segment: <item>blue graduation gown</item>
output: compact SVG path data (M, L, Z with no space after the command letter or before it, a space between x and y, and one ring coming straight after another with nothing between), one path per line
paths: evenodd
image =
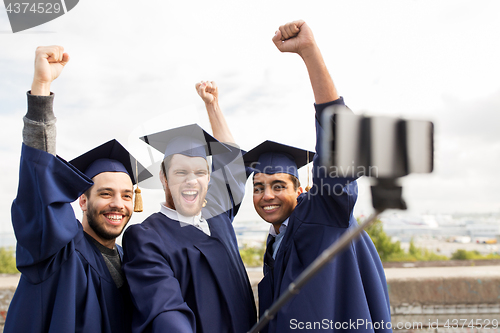
M210 227L211 236L191 225L183 225L161 213L154 213L141 224L129 226L124 235L124 270L129 283L135 308L133 319L133 332L212 332L216 333L247 332L256 322L256 311L252 290L238 250L237 242L232 223L244 193L246 174L240 157L239 162L231 164L223 163L224 167L220 168L214 166L206 198L208 205L201 211Z
M130 303L127 287L118 289L115 284L100 252L84 232L80 222L76 219L71 205L93 182L62 159L23 144L21 158L18 194L12 205L12 221L17 240L16 260L18 268L22 274L19 284L8 311L4 332L93 332L130 332Z
M358 332L390 332L390 307L385 276L379 256L369 236L364 231L360 238L349 246L303 287L299 294L289 301L262 332L293 332L302 329L307 331L330 332L337 330ZM316 154L313 161L313 186L310 191L299 196L297 205L290 217L285 235L274 260L266 256L264 267L264 278L259 284L259 311L261 315L316 258L350 228L357 228L357 223L353 215L353 209L357 196L357 185L354 179L337 178L331 177L318 167L321 149L321 136L323 129L319 122L323 110L328 106L334 104L343 104L342 98L336 101L316 106Z

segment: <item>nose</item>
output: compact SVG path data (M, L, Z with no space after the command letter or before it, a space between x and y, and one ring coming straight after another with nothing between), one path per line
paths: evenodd
M264 190L264 194L263 199L266 200L270 200L274 199L275 196L273 190L268 186L266 186Z
M113 196L111 201L109 205L110 205L110 208L113 208L119 210L123 210L125 207L124 201L122 197L118 194Z
M186 183L191 184L196 184L197 182L198 176L193 173L189 173L186 179Z

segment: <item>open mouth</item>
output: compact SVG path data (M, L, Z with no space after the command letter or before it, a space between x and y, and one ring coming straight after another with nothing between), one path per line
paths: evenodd
M194 190L186 190L181 193L184 200L191 203L195 201L198 195L198 191Z
M115 213L107 213L109 214L104 214L104 216L110 224L116 225L120 225L121 224L124 217L124 215Z
M280 205L267 205L262 207L263 211L267 213L272 213L279 209Z

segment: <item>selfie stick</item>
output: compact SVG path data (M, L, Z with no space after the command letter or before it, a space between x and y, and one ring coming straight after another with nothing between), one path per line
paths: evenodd
M295 281L290 284L287 290L270 308L266 310L259 322L255 324L249 332L250 333L256 333L266 326L283 305L285 305L294 295L298 294L301 288L313 277L342 250L351 243L351 241L360 235L363 230L374 222L378 216L383 210L379 211L376 211L357 228L351 231L345 232L340 239L331 245L312 263L302 273Z
M432 122L416 121L405 121L380 117L371 119L352 115L352 112L341 109L331 107L323 113L323 124L332 126L332 130L325 131L326 135L323 139L325 143L323 156L335 157L322 163L328 166L344 165L353 158L363 161L369 161L368 166L388 161L391 163L381 163L384 167L382 171L383 176L375 178L377 182L371 187L372 201L375 212L357 228L347 231L335 242L325 250L307 267L270 308L265 311L259 322L253 326L249 333L256 333L267 325L284 305L329 262L376 220L377 216L386 209L399 209L403 210L407 208L402 196L402 187L397 184L397 179L412 172L425 173L433 172L433 126ZM337 141L344 143L357 142L359 146L350 146L345 150L359 152L359 156L340 151L344 146L338 143L338 152L331 154L335 147L332 143ZM388 143L391 149L387 149ZM360 139L356 140L359 135Z

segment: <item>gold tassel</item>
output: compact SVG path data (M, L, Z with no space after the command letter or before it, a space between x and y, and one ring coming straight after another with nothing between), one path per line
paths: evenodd
M141 191L138 185L139 181L138 180L138 173L137 158L136 161L136 173L137 177L136 181L137 185L135 191L134 212L142 212L143 210L143 202L142 198Z
M143 202L140 188L137 186L135 190L135 199L134 208L134 212L142 212L143 210Z
M310 182L310 177L311 171L310 173L309 156L309 151L306 151L307 161L307 171L308 175L307 186L305 188L305 192L307 192L311 189Z
M206 207L207 203L207 201L205 198L203 204L202 202L202 207Z

